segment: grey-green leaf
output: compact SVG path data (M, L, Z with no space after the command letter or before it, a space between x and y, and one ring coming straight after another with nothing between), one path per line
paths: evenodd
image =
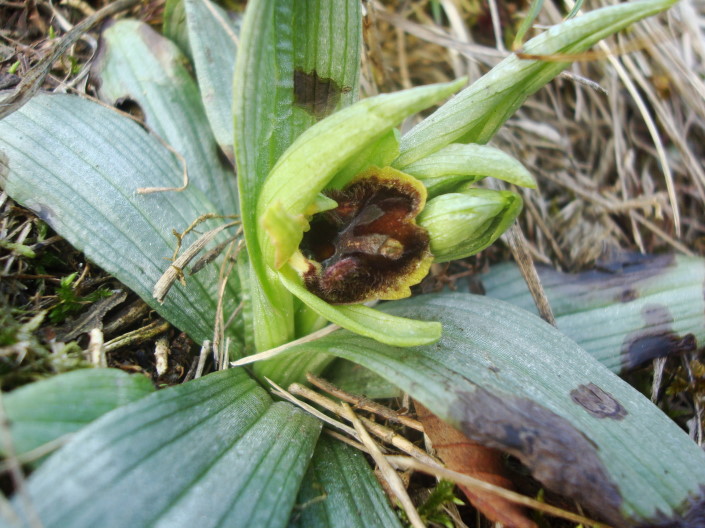
M323 374L325 378L341 389L351 393L363 395L372 399L388 399L401 397L402 392L397 386L364 367L350 361L339 359L330 365Z
M230 14L209 0L185 0L184 5L188 27L189 41L201 96L210 125L216 140L222 150L234 165L232 105L232 88L238 37L242 15Z
M136 188L152 186L179 186L181 179L181 166L172 153L133 121L93 102L66 95L39 95L18 111L0 122L0 184L13 199L32 210L91 260L116 277L167 319L197 342L212 338L217 299L218 261L193 276L187 276L187 286L176 283L162 305L152 298L152 290L157 280L167 268L176 243L172 230L182 231L200 215L216 210L216 206L193 185L182 192L137 194ZM225 313L231 313L237 304L237 291L227 289ZM203 230L217 226L220 222L210 221L201 225ZM196 237L191 234L183 241L186 248Z
M158 34L145 24L134 20L122 20L112 25L103 32L101 39L101 53L93 68L93 76L99 80L99 96L110 104L138 104L147 126L181 155L187 164L190 185L200 189L217 206L212 212L223 214L235 214L238 208L237 185L233 168L221 155L210 126L198 87L186 68L187 60L174 43ZM191 43L195 56L197 49L197 41Z
M545 266L538 266L541 281L554 313L558 328L611 370L616 372L627 371L655 358L674 353L694 351L705 346L705 300L702 287L705 282L705 262L702 258L672 255L646 256L634 255L607 263L599 269L576 274L561 273ZM480 278L488 296L504 300L528 310L535 311L532 297L515 264L504 264L494 267Z
M479 79L402 137L399 157L393 165L400 169L454 142L467 143L486 143L502 125L530 95L546 84L568 66L569 62L558 62L535 60L523 60L512 54ZM643 0L629 2L596 10L553 27L525 44L523 51L528 54L572 54L584 51L600 40L643 18L653 15L670 7L676 0Z
M267 394L241 370L235 369L213 374L189 383L160 391L135 403L115 410L84 429L34 473L29 480L28 493L45 527L139 527L154 526L174 528L199 526L277 527L286 525L301 480L311 457L320 428L316 420L286 403L273 403Z
M324 435L319 440L310 466L303 480L289 526L291 528L402 528L397 516L390 506L378 482L363 455L359 452L338 441Z
M78 430L109 411L142 398L155 390L153 384L147 377L140 375L131 375L116 369L83 369L58 375L51 378L26 385L4 396L3 405L10 424L14 449L17 454L22 454Z
M182 0L166 0L164 7L162 34L166 37L174 42L187 57L191 58L192 55L189 40L184 1Z
M324 351L357 362L392 381L443 419L457 427L471 439L516 455L546 487L578 501L593 514L617 526L649 525L682 519L684 515L702 515L705 504L705 454L683 431L646 398L600 364L568 338L536 316L504 302L468 294L452 293L423 296L383 305L393 315L442 321L445 332L437 344L411 348L396 348L341 331L291 351Z

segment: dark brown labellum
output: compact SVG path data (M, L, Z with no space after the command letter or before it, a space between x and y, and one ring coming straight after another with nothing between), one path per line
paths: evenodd
M327 192L328 196L338 203L337 208L315 215L310 221L311 229L305 233L301 246L302 253L312 264L303 277L308 289L331 304L346 304L359 303L374 299L396 299L409 295L409 286L417 283L427 274L432 258L429 249L429 237L427 231L415 223L415 218L425 203L425 190L421 184L410 177L391 168L381 169L374 168L365 172L344 189Z

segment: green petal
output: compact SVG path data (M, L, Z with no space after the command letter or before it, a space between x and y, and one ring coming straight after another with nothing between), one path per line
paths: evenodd
M307 290L302 284L298 274L288 265L279 270L279 277L286 288L318 314L330 321L357 334L371 338L386 344L403 347L414 346L433 343L440 338L442 330L441 324L433 321L428 322L394 316L373 309L363 305L337 306L332 306Z

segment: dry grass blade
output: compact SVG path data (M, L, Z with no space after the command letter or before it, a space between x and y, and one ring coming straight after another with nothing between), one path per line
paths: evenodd
M362 421L367 429L376 436L386 443L393 446L399 450L427 463L434 464L438 462L431 456L404 437L391 429L361 416L357 418ZM346 417L343 405L335 402L318 393L307 388L299 384L295 383L288 388L291 394L303 397L329 411L339 416Z
M662 140L652 117L634 83L618 59L614 55L609 54L608 59L615 69L632 97L640 112L648 129L650 136L657 151L663 172L668 193L672 208L676 234L677 238L681 236L681 226L678 202L676 198L673 177L665 152ZM599 43L602 50L610 50L604 42Z
M16 456L16 460L22 464L29 464L39 460L49 455L57 450L67 443L73 437L73 433L67 433L49 442ZM5 472L10 471L12 463L9 459L6 459L0 462L0 472L4 473Z
M355 438L358 438L357 434L355 430L340 422L331 418L310 405L298 399L290 392L284 389L271 380L267 379L268 383L274 388L273 394L283 398L304 410L313 416L330 425L335 428L340 430Z
M225 341L224 346L220 345L225 337L226 324L224 316L223 309L225 298L225 290L230 276L234 268L237 257L244 246L243 240L236 244L234 240L229 243L225 258L223 260L219 271L217 303L216 312L214 316L213 349L215 353L217 371L228 369L229 363L230 336ZM234 313L238 313L237 307Z
M499 62L503 58L507 56L507 53L490 47L460 41L420 24L411 21L404 17L385 10L383 6L375 3L377 16L381 19L406 32L428 42L442 46L455 51L466 57L472 61L483 60L484 63L493 65Z
M231 363L231 367L239 367L259 361L270 359L284 353L292 347L298 345L310 342L321 338L339 329L338 325L329 325L321 329L306 336L274 348L242 358Z
M87 350L90 362L97 368L107 368L107 360L104 347L104 339L103 332L98 328L92 328L89 333L89 344Z
M337 387L331 383L312 374L308 373L306 377L310 383L329 394L338 398L352 405L357 408L374 413L387 420L404 425L418 431L423 432L424 428L418 420L400 414L391 409L365 397L351 394Z
M202 344L199 354L197 366L194 376L194 379L198 379L202 376L205 365L207 358L211 351L211 343L209 340L205 340Z
M391 466L356 415L348 405L343 403L343 410L346 416L353 424L357 432L360 439L367 449L370 455L374 460L382 475L397 498L402 506L411 525L417 528L424 528L424 524L410 498L398 474Z
M205 246L219 233L224 230L239 224L239 222L232 222L220 226L207 232L202 235L173 262L156 283L153 290L153 296L158 302L162 303L171 287L177 279L183 278L183 268L202 251Z
M171 326L167 321L159 320L138 329L121 335L105 343L103 348L105 355L121 348L137 345L156 337L166 332Z

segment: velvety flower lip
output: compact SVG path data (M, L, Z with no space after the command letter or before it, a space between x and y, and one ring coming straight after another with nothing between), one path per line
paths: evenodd
M424 186L412 177L394 169L373 167L360 174L344 189L328 191L326 195L338 203L337 208L314 215L310 221L310 230L305 233L300 248L308 263L308 269L303 272L304 283L310 291L331 304L354 304L376 299L390 300L410 296L410 286L417 284L427 274L433 259L429 249L430 239L426 230L415 223L415 218L425 205L426 193Z

